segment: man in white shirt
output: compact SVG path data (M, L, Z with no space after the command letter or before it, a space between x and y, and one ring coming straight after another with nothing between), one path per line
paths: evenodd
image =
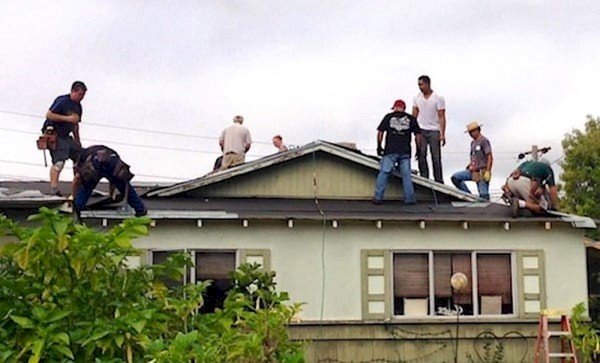
M431 151L434 180L443 184L442 164L441 159L441 146L444 146L446 141L445 136L446 125L445 108L445 101L443 97L434 92L431 88L431 81L428 75L423 75L418 78L418 85L421 92L413 99L413 116L417 118L418 123L422 131L422 137L423 139L418 148L418 159L420 175L429 179L429 169L427 161L427 147Z
M224 170L237 165L244 163L246 152L250 149L252 141L249 130L244 126L242 126L243 120L243 116L238 115L233 118L234 124L224 129L219 139L219 143L223 153L223 158L221 164L220 170Z

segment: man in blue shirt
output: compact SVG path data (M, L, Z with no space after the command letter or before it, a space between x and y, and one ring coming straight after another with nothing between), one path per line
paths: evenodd
M61 195L58 189L59 176L64 166L67 159L71 159L75 163L78 158L81 147L81 143L79 133L79 122L81 121L82 111L81 101L84 97L87 90L86 85L80 81L75 81L72 85L70 94L59 96L54 101L47 112L46 117L42 131L47 132L55 133L57 137L56 142L56 147L50 150L53 164L50 171L50 190L51 194Z

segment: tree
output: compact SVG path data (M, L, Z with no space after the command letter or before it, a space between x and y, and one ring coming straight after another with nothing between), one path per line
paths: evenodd
M563 169L562 179L565 195L562 206L566 211L599 219L600 215L600 119L588 115L584 131L576 129L566 135L562 142L565 157L561 165Z
M0 215L0 240L9 238L12 242L0 250L0 362L112 362L145 362L154 359L159 362L225 362L224 356L240 362L302 362L302 346L289 340L286 328L298 307L283 304L288 294L275 292L271 274L259 270L258 266L241 266L236 279L251 274L244 281L266 282L255 286L261 290L255 295L244 294L240 287L228 296L225 308L213 314L196 314L203 301L202 295L209 281L168 290L162 280L181 278L184 267L193 265L189 255L180 254L169 257L164 264L127 268L127 257L138 253L131 243L132 238L147 234L149 218L130 219L106 232L100 232L80 224L74 224L72 218L43 207L39 214L29 217L35 227L23 227ZM255 297L269 297L270 306L255 304Z

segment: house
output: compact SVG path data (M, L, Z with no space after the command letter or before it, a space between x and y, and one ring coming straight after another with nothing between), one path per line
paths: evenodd
M353 149L317 140L300 148L276 154L185 182L150 190L143 197L154 223L149 236L137 239L134 245L145 252L137 263L153 263L164 260L173 251L188 251L196 264L178 284L208 279L216 281L207 299L206 311L218 307L228 286L228 272L243 262L256 262L277 272L278 288L289 292L292 301L305 303L299 322L290 327L293 338L307 341L307 357L310 362L391 361L448 361L457 353L460 361L483 355L485 341L503 345L506 360L512 362L532 360L539 312L546 307L568 309L577 303L587 301L586 250L583 242L584 228L594 228L594 222L587 218L557 213L542 217L512 218L508 206L492 203L482 203L455 188L413 175L418 204L406 206L401 202L402 192L399 174L391 178L383 206L370 203L379 160ZM100 204L81 214L86 223L106 227L132 215L109 204ZM465 289L456 292L450 285L450 277L457 272L465 273L468 283ZM458 305L463 312L458 318L452 310Z

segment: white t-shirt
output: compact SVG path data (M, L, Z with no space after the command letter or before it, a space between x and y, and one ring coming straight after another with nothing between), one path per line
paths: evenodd
M233 152L237 154L244 155L245 153L246 146L251 144L252 142L249 130L244 126L238 123L235 123L224 129L219 139L222 144L223 142L223 150L224 154L231 152Z
M443 97L434 92L426 100L422 92L413 98L413 106L419 109L417 120L421 129L428 130L440 130L440 123L438 115L438 110L445 110L445 101Z

